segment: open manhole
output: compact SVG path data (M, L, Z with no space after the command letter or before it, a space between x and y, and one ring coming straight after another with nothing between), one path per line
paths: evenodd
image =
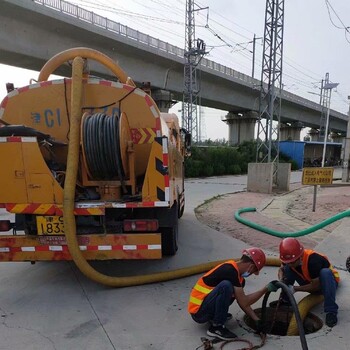
M268 307L266 309L266 317L267 333L273 335L286 336L290 321L293 315L293 311L286 309L279 309ZM323 323L320 318L315 315L311 313L308 313L303 322L304 330L305 334L308 334L316 332L323 327ZM244 318L244 322L252 329L256 330L255 323L247 314ZM261 308L254 310L258 317L261 318Z

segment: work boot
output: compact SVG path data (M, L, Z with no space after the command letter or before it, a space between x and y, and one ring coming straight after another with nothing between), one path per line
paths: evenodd
M207 331L207 333L209 336L218 338L224 340L231 340L238 337L237 336L237 335L232 332L225 327L224 325L220 325L216 326L212 325Z
M326 314L326 318L325 322L328 327L334 327L337 323L338 319L337 321L337 314L335 313L328 313Z

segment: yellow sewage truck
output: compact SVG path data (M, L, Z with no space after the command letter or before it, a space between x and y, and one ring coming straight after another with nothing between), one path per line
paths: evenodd
M184 189L184 159L190 135L180 128L177 115L161 113L150 95L138 87L114 61L100 52L85 48L75 48L57 54L44 65L36 82L24 87L14 88L2 101L0 107L0 207L8 213L14 214L15 220L0 220L0 261L21 261L68 260L73 259L66 235L73 235L85 260L127 259L158 259L165 255L174 255L177 250L178 220L183 214L185 202ZM113 81L91 76L86 72L89 60L94 60L107 67L116 77ZM50 75L59 67L68 62L73 65L71 78L49 80Z

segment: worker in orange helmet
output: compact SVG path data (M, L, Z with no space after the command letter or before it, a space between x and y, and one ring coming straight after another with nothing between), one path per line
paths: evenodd
M282 264L278 272L278 278L288 286L292 294L299 291L313 293L322 293L324 297L324 311L326 314L326 322L327 326L332 327L337 324L337 318L338 306L336 303L336 290L340 281L339 274L333 267L326 256L310 249L304 249L303 245L295 238L288 237L282 240L279 246L280 259ZM290 305L287 295L282 290L279 303L286 306ZM277 305L277 301L270 303L270 307ZM300 286L293 286L296 281Z
M225 327L226 321L232 318L232 314L228 313L229 307L233 302L236 299L241 309L250 317L255 321L257 333L265 333L264 328L259 318L255 313L251 306L267 292L276 292L278 288L271 282L266 286L257 291L247 295L244 293L245 279L252 274L258 275L260 271L264 266L266 262L266 258L264 252L258 248L253 247L244 250L239 261L230 260L216 266L199 279L193 288L190 295L188 306L188 310L193 320L198 323L210 323L207 333L210 336L219 338L223 340L230 340L237 337L235 334Z

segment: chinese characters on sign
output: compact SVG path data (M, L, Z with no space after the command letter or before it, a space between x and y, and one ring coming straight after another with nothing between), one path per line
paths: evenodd
M302 179L302 184L305 185L325 185L332 184L333 178L333 171L335 170L331 167L312 167L308 168L304 168L303 170Z

